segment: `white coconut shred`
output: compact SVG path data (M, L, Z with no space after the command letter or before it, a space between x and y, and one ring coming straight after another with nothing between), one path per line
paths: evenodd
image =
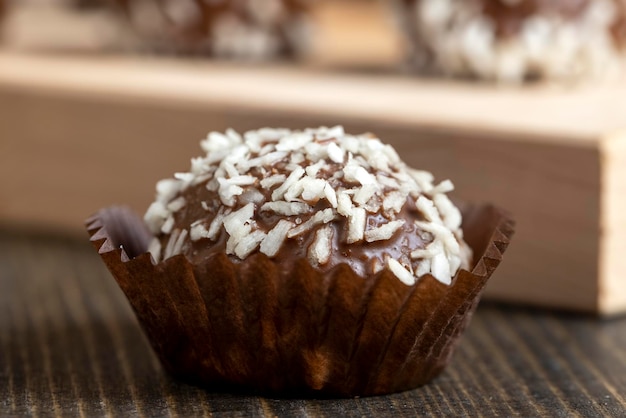
M384 265L376 265L374 273L386 267L403 283L412 286L421 275L430 274L442 283L449 284L460 268L469 268L472 252L463 240L460 212L446 194L454 188L449 179L435 185L432 174L410 168L402 162L394 149L370 134L348 135L341 126L298 131L265 128L240 134L231 129L223 133L212 132L200 144L206 155L192 160L190 173L176 173L173 179L162 180L157 185L157 197L145 214L145 222L155 235L169 235L169 242L162 245L154 242L150 250L157 261L180 254L186 242L197 242L203 239L215 241L221 231L227 232L226 253L242 260L257 251L274 258L287 241L305 233L312 234L313 240L306 253L312 266L322 266L329 262L333 249L333 222L344 219L347 230L345 236L345 245L366 245L390 239L409 222L399 214L410 201L424 220L414 221L417 231L427 238L425 246L411 249L404 259L386 258ZM188 203L179 195L188 188L200 185L219 195L219 202L201 202L204 209L216 212L208 224L201 220L191 223L188 230L174 228L174 215ZM259 226L257 218L263 212L285 216L268 231ZM376 223L370 225L367 221L370 216L378 216Z

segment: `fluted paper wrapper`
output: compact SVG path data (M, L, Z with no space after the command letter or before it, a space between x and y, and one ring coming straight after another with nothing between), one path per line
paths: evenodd
M234 263L225 255L217 256L200 266L193 266L182 254L155 264L147 249L152 237L139 217L123 206L103 209L86 222L91 241L127 297L162 364L171 374L189 381L214 387L233 385L275 394L308 393L330 396L376 395L411 389L426 383L438 374L448 362L460 335L467 325L487 281L499 263L513 233L513 222L506 214L492 206L469 206L464 209L464 238L474 251L475 265L471 272L462 269L448 287L427 274L413 286L406 286L388 270L367 278L360 277L344 264L326 273L318 272L305 260L298 260L289 271L260 253Z

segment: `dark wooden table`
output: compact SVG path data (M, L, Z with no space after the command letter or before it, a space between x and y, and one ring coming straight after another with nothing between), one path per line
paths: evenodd
M626 318L603 321L587 317L484 304L479 308L448 369L432 383L416 390L387 396L339 400L277 399L230 393L213 393L175 381L164 373L141 332L123 295L85 239L29 233L5 227L0 229L0 416L194 416L200 415L269 416L545 416L626 417Z

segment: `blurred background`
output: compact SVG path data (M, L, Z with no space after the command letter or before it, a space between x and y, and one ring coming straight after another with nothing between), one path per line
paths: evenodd
M0 0L0 225L5 229L45 230L65 234L83 234L83 220L103 206L125 203L142 214L153 199L155 181L188 168L190 158L200 153L199 142L209 131L246 130L264 126L297 128L341 124L352 133L373 132L396 147L409 165L434 172L438 179L452 178L459 200L496 203L515 214L519 231L502 267L486 294L496 300L600 313L626 311L626 283L621 271L620 248L626 248L626 186L624 182L626 107L626 85L622 72L626 20L623 0L570 1L438 0L231 0Z

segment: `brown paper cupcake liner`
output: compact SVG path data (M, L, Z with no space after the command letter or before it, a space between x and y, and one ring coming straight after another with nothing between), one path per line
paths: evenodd
M304 392L330 396L376 395L411 389L426 383L438 374L448 362L460 335L467 325L487 281L499 263L513 233L513 222L507 214L492 206L467 206L464 210L464 235L475 254L475 266L471 272L460 270L449 287L428 275L419 279L414 286L406 286L387 269L365 280L344 264L326 273L318 272L305 260L298 260L289 271L260 253L237 263L225 255L216 256L202 266L192 266L182 254L155 265L147 249L152 237L139 217L125 207L104 208L86 222L91 241L129 300L149 340L165 368L175 376L210 386L229 384L276 394L300 393Z

